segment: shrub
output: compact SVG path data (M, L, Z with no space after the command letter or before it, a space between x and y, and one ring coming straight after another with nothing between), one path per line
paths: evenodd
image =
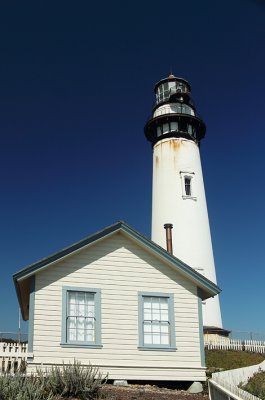
M52 368L52 369L47 376L47 385L53 394L58 394L64 397L75 396L82 400L93 399L98 397L100 390L102 386L107 380L107 376L103 376L99 371L99 369L92 366L86 367L77 362L72 365L63 365L61 369L57 366Z
M241 389L242 389L258 397L263 400L265 400L265 372L263 371L264 372L259 371L249 378L247 383L244 385L240 384Z
M19 373L18 374L12 375L7 374L0 377L0 400L51 400L53 399L52 395L48 392L43 380L35 376L26 377Z
M82 400L91 400L97 398L102 385L106 382L107 376L103 376L98 369L90 365L87 367L81 366L81 364L76 362L72 365L63 365L61 369L59 367L55 367L50 371L46 371L45 373L38 371L37 375L26 376L20 373L13 375L7 374L0 377L0 400L55 400L57 395L67 398L67 397L74 396Z

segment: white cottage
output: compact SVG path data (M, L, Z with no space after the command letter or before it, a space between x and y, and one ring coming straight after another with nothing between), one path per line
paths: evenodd
M219 293L220 289L213 283L123 222L119 222L73 245L14 274L14 280L23 318L29 320L28 371L69 363L79 360L83 365L91 364L98 367L104 373L109 373L109 379L182 381L202 381L206 380L205 373L202 316L202 301Z

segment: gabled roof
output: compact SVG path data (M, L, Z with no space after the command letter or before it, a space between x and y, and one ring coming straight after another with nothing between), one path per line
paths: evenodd
M215 296L217 294L221 291L219 287L189 266L174 256L170 254L164 249L135 230L123 221L118 221L118 222L90 236L43 259L15 273L13 276L14 281L19 302L21 307L23 317L25 317L24 307L22 305L21 286L29 288L29 278L39 271L45 269L51 265L80 250L118 232L121 232L137 242L140 246L144 247L155 255L160 257L165 262L192 281L201 289L201 294L203 299Z

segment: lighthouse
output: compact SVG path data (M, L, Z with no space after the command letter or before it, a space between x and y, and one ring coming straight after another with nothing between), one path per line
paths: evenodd
M167 248L168 237L170 237L170 250L173 255L213 282L217 284L210 230L200 154L200 143L205 136L206 128L205 124L198 114L191 96L191 86L186 80L171 75L167 78L160 80L154 87L156 99L151 116L145 126L145 137L151 142L153 150L152 218L152 230L151 239L162 247ZM203 306L203 323L205 330L216 329L222 331L222 322L218 295L207 300ZM167 241L164 226L167 232Z

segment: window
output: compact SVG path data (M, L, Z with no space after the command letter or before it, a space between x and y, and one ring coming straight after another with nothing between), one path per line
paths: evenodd
M187 124L187 131L189 135L190 133L191 137L193 135L193 131L192 126L191 124Z
M170 83L166 82L157 87L157 94L156 96L157 98L157 103L167 100L169 97L169 84Z
M157 128L157 137L161 136L162 134L163 133L161 128L163 127L159 126Z
M157 129L157 137L161 136L162 135L169 134L167 133L178 131L178 122L174 121L171 121L158 126Z
M169 130L173 131L177 131L178 129L178 123L175 121L171 121L170 125L171 127L171 129Z
M197 199L195 195L194 188L194 180L193 182L194 176L196 174L192 173L194 172L180 171L180 175L182 188L182 198L185 199L191 199L196 201Z
M139 293L139 349L164 349L175 350L175 330L174 321L173 298L173 294L153 293Z
M64 287L63 290L62 325L62 345L72 346L100 346L101 343L100 332L101 325L100 320L100 289L92 289Z
M169 124L170 123L164 123L163 126L163 134L168 133L170 131Z
M187 196L191 196L191 177L189 177L185 176L184 180L185 186L185 195Z
M173 90L173 92L175 88L176 90L176 82L174 81L170 81L169 80L168 85L170 91Z

